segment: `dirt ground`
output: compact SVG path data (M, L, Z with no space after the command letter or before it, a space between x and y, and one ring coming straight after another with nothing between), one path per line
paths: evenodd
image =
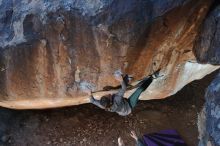
M198 137L197 126L197 114L200 110L204 102L204 93L206 88L216 74L216 72L201 80L192 82L175 95L163 100L142 101L138 103L137 107L132 114L126 117L121 117L114 113L106 112L90 104L56 109L40 110L18 111L0 108L0 145L3 146L79 146L117 146L117 140L118 136L121 136L125 142L126 146L134 146L135 144L133 140L129 135L130 130L135 130L140 137L142 134L167 129L176 129L189 146L196 146L198 142L197 137Z

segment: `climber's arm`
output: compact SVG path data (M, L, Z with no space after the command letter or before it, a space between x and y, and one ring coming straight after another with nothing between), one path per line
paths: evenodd
M99 107L99 108L106 109L100 104L100 100L95 99L92 94L90 97L90 103L91 103Z
M119 91L115 94L122 98L124 94L126 91L127 86L126 85L125 80L124 82L123 78L122 76L120 80L121 84L121 89L119 89Z

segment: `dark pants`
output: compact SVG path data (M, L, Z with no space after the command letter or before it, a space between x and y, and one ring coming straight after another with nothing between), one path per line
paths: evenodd
M152 83L153 79L153 78L154 77L150 76L148 77L142 81L140 82L144 82L139 86L141 87L138 87L134 93L128 98L128 101L132 109L135 107L139 99L139 97L143 91L145 91L148 86Z

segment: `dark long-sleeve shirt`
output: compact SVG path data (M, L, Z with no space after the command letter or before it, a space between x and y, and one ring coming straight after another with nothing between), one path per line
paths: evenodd
M115 112L122 116L125 116L131 113L131 108L127 100L123 97L127 87L125 82L123 81L121 84L121 88L117 93L112 96L114 96L113 100L113 104L109 110L108 108L108 111L113 112ZM90 98L90 102L99 107L103 109L106 109L101 105L99 100L96 100L93 96Z

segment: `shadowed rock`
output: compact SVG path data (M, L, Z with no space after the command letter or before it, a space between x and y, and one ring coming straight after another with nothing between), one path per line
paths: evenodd
M217 7L212 11L211 11L207 18L202 26L201 31L195 45L194 50L197 60L202 63L208 63L218 65L220 64L220 40L219 42L220 36L220 4L219 6L216 2L215 6Z

